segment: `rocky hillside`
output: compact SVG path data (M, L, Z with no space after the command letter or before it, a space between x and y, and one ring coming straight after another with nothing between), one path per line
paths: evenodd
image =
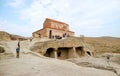
M2 31L0 31L0 40L10 40L10 34L6 32Z
M110 37L93 37L95 38L91 37L85 37L84 39L86 43L88 43L95 47L96 51L97 52L101 53L106 52L113 52L120 53L120 38Z
M15 40L19 38L23 40L28 38L17 35L10 34L4 31L0 31L0 41L3 40L7 41L10 40Z

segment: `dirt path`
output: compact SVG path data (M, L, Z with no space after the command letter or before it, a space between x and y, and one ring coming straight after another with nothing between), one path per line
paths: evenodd
M20 58L18 59L16 58L5 60L0 61L0 76L28 76L26 75L31 76L81 76L79 75L86 76L102 76L104 73L104 76L116 76L116 74L112 72L103 70L100 70L92 68L86 68L78 66L70 62L65 61L61 60L51 59L45 59L35 56L34 56L30 54L22 54Z

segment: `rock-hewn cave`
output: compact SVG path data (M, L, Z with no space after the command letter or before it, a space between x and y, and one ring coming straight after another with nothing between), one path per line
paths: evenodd
M5 51L5 49L4 48L0 46L0 53L4 53Z

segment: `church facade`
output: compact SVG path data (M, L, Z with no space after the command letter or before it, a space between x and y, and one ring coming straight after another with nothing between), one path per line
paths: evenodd
M70 37L73 36L74 36L74 32L69 30L69 25L63 22L62 22L55 20L47 18L46 19L43 24L43 28L32 33L33 38L39 38L46 37L51 39L52 38L58 38L69 37L70 35Z

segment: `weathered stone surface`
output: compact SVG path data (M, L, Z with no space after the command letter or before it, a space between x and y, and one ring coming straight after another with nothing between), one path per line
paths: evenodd
M120 58L116 58L120 56L120 54L110 54L114 56L110 57L109 63L106 57L108 54L109 53L104 53L106 54L102 55L102 57L95 58L93 57L85 57L73 59L68 59L68 61L70 61L80 66L87 67L91 67L104 70L108 70L113 72L117 74L119 76L120 76L120 64L118 60Z
M48 56L49 53L49 58L50 57L55 57L55 54L52 54L56 52L54 51L57 51L57 55L61 54L60 55L60 56L57 56L61 58L60 59L72 58L77 57L83 56L87 54L87 51L89 51L91 56L93 55L94 51L94 49L90 47L90 44L89 46L85 43L83 42L81 38L77 37L68 37L68 38L57 40L52 40L41 42L37 42L32 46L30 48L31 50L42 54L42 55L46 55L44 54L48 53L47 56ZM61 55L63 57L60 57ZM88 49L90 50L87 50ZM68 57L65 57L66 56Z

